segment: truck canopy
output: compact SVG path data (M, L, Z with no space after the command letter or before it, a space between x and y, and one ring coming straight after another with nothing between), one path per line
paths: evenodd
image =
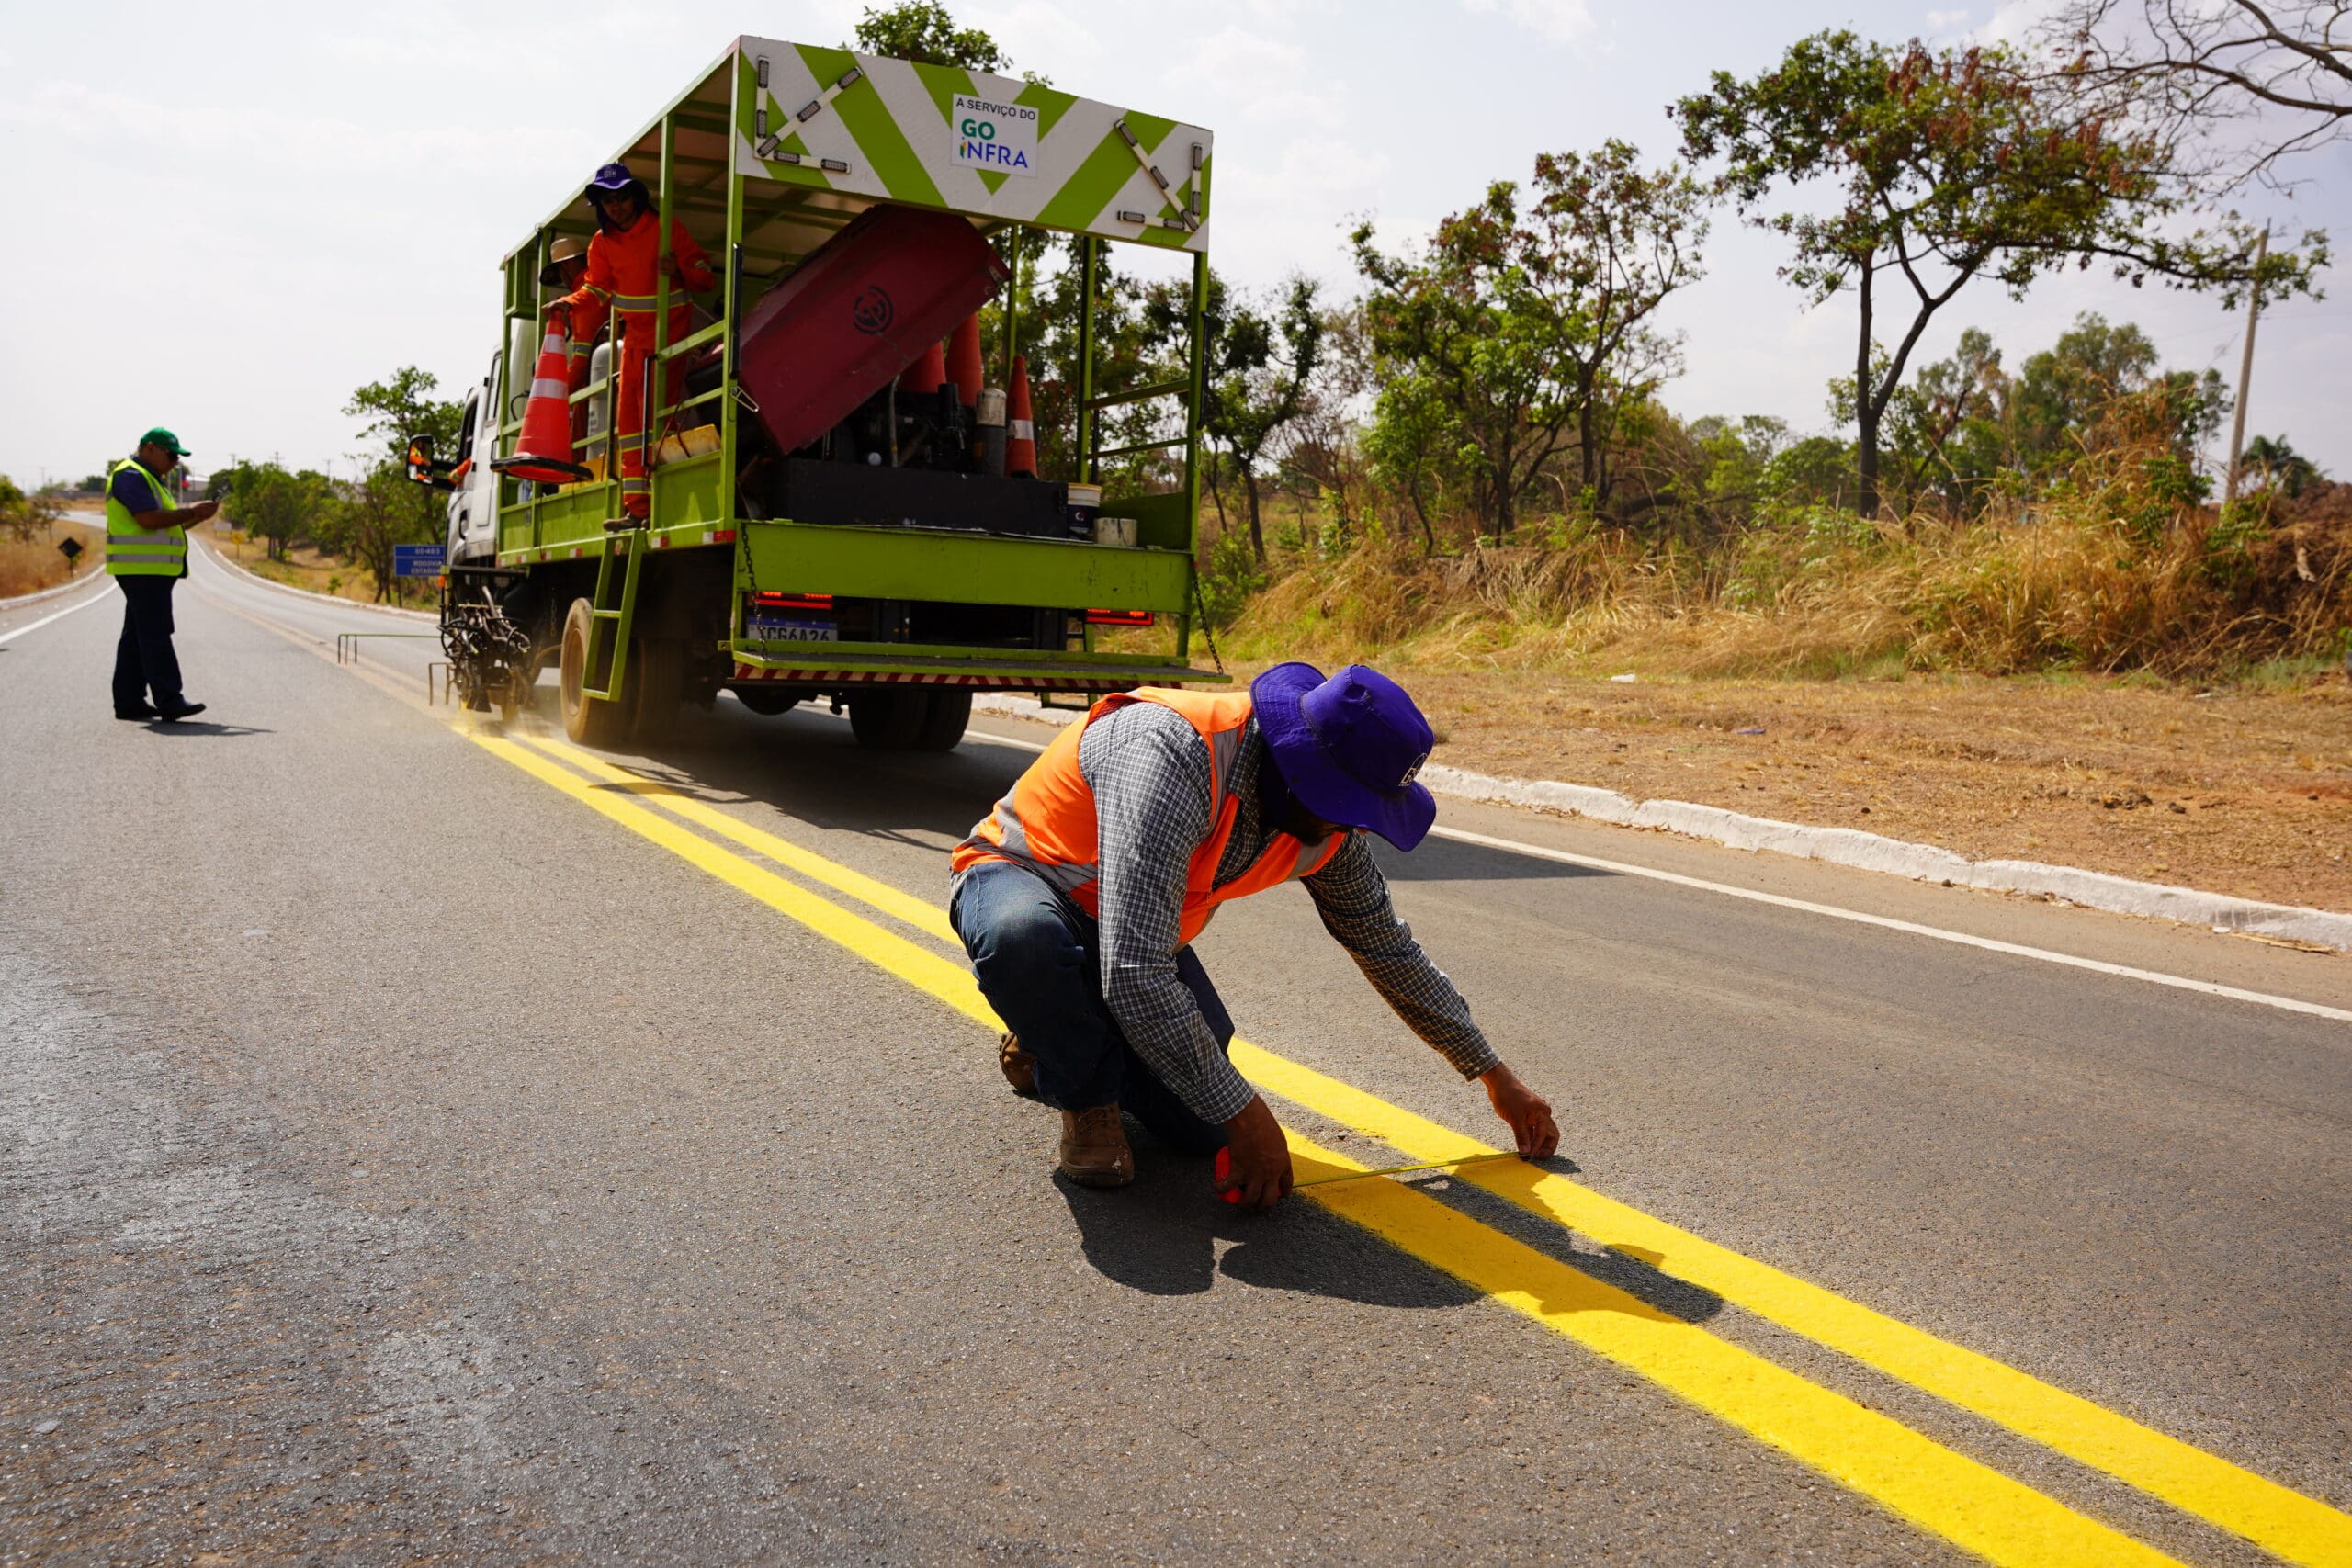
M765 262L799 259L877 200L963 213L989 230L1009 222L1203 254L1207 250L1213 140L1206 129L1012 78L748 36L738 39L695 85L619 152L648 179L661 162L663 123L673 127L673 216L725 221L729 172L791 189L787 201L747 200L741 239L747 256ZM517 253L534 252L548 232L585 232L592 226L584 204L575 199L554 211Z

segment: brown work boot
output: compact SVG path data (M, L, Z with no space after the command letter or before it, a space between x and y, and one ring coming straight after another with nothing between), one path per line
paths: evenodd
M1034 1056L1021 1049L1017 1035L1012 1032L1001 1034L999 1052L999 1066L1004 1077L1016 1094L1034 1100L1038 1098L1035 1086L1035 1064Z
M1073 1182L1091 1187L1108 1188L1126 1185L1134 1179L1134 1162L1116 1103L1080 1111L1062 1111L1063 1129L1057 1168Z

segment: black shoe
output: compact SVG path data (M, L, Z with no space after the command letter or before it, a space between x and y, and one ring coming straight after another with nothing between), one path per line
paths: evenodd
M206 705L199 703L187 703L174 708L161 712L158 716L164 722L183 721L205 711Z
M142 705L134 708L116 708L114 716L119 721L141 722L155 719L162 716L153 707Z

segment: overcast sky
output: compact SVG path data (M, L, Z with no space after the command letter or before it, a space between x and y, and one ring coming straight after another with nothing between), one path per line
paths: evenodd
M0 254L0 470L26 480L92 472L157 422L176 429L204 471L234 456L347 468L356 432L340 412L352 388L413 362L454 386L479 375L496 344L497 258L741 32L829 44L848 39L859 4L406 3L397 6L82 4L14 6L0 42L0 121L11 147L12 243ZM1198 121L1218 136L1214 256L1236 282L1262 287L1298 267L1351 291L1343 235L1351 215L1370 213L1399 241L1467 204L1495 177L1526 177L1534 154L1623 137L1662 158L1672 141L1662 106L1721 69L1755 73L1804 32L1840 25L1891 41L2016 31L2017 12L1819 2L1618 5L1614 0L1430 0L1379 5L1284 0L1192 0L1182 6L1022 0L951 7L1065 90ZM1785 248L1724 212L1706 252L1707 278L1670 305L1667 324L1686 333L1686 370L1664 396L1683 415L1774 413L1803 430L1827 428L1824 384L1853 363L1851 301L1812 310L1775 275ZM1980 284L1946 310L1924 348L1939 356L1968 324L1989 328L2013 367L2086 310L2140 323L2173 366L2235 374L2243 319L2203 298L2128 288L2094 272L2043 283L2021 305ZM2265 314L2248 430L2285 436L2339 478L2352 471L2352 294L2338 267L2332 299L2287 303ZM2302 192L2245 204L2290 228L2328 227L2352 251L2352 152L2306 161Z

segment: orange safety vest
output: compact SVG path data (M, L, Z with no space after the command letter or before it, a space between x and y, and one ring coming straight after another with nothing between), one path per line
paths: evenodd
M1147 701L1169 708L1193 725L1210 752L1212 829L1189 859L1179 939L1187 944L1200 935L1220 904L1312 874L1329 863L1349 836L1344 830L1312 845L1286 833L1275 833L1258 860L1237 878L1217 886L1215 876L1235 828L1239 802L1225 785L1254 707L1248 693L1212 694L1169 689L1144 688L1104 697L1091 707L1084 721L1066 728L951 855L956 873L986 860L1004 861L1026 867L1070 897L1089 914L1098 916L1099 846L1096 801L1078 762L1080 736L1087 725L1128 704Z

